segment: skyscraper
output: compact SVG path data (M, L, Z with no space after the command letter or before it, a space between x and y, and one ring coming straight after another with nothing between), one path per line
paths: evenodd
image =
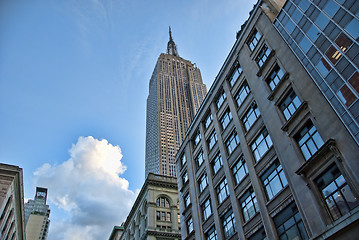
M158 59L149 84L149 95L147 101L146 138L145 172L146 176L151 172L157 174L171 176L176 176L175 161L175 155L184 138L187 129L206 95L206 87L203 83L200 71L195 65L179 56L176 45L172 38L171 29L169 29L169 40L166 54L162 53Z
M47 189L45 188L37 187L35 196L34 200L29 199L25 206L25 214L26 236L26 240L31 240L46 239L48 233L50 220L49 221L49 216L50 212L49 205L46 204L47 196Z

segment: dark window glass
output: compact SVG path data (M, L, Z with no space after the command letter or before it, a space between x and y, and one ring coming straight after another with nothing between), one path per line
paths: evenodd
M269 200L270 200L276 195L288 184L281 165L280 164L278 160L274 163L274 164L270 166L268 170L261 176L261 179L265 188L268 199Z
M254 30L249 39L247 43L251 51L253 51L257 45L261 37L261 34L256 30L258 29L254 29Z
M305 35L299 43L299 45L305 53L307 53L312 45L312 44L306 36Z
M329 20L327 16L326 16L322 13L321 12L315 21L316 25L322 30L324 30L327 25L329 22Z
M307 33L308 37L314 42L316 41L319 36L319 31L315 25L311 25L311 26L306 33Z
M308 237L303 223L299 212L294 202L293 202L283 210L274 217L273 220L276 227L279 239L291 239L304 240L308 239Z
M355 18L353 18L345 28L346 31L349 32L349 33L352 37L358 41L359 39L359 21Z
M242 106L241 105L248 95L250 91L250 90L246 81L245 81L241 87L236 95L236 101L238 106Z
M242 119L243 124L246 130L247 132L259 117L260 115L260 113L257 105L253 103Z
M326 77L331 69L331 67L327 61L323 58L322 57L318 63L317 63L316 67L323 77Z
M251 240L268 240L268 237L267 239L266 234L264 229L262 226L262 228L253 234L249 237L246 239Z
M241 157L240 159L233 168L233 174L235 178L235 183L238 184L240 183L242 179L246 176L248 172L246 163L244 157Z
M298 5L302 10L304 12L309 8L310 4L311 3L307 1L309 0L300 0Z
M287 96L280 105L280 108L284 115L287 121L292 116L299 107L301 104L301 102L293 90L291 89L288 94Z
M243 194L243 195L240 199L241 208L244 220L246 222L255 215L255 213L259 211L258 205L255 194L252 188L251 187L248 191Z
M323 9L329 16L333 18L336 13L339 9L340 8L339 5L332 0L329 0L326 5Z
M276 64L272 71L266 80L267 83L271 90L275 90L274 89L278 84L283 77L284 75L284 71L280 68L278 64Z
M317 151L324 143L322 139L311 121L309 121L294 137L298 144L306 160L307 160L313 155L317 152Z
M227 239L231 237L236 231L236 225L233 211L231 210L229 210L222 218L223 227L225 239Z
M255 60L259 67L262 67L265 62L268 58L270 54L271 50L269 49L267 45L264 45L258 54Z
M358 206L359 201L355 197L351 189L346 182L345 178L343 176L336 165L331 166L324 174L317 179L315 181L318 187L321 192L324 199L332 217L335 220L346 214L348 212L355 207Z
M255 140L252 144L251 147L252 151L256 161L259 161L262 157L269 149L272 145L272 142L267 130L265 129L264 129Z

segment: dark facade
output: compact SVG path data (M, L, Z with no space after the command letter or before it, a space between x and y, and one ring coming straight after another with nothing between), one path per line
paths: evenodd
M290 37L283 37L280 20L288 7L308 5L308 9L322 7L323 1L305 1L259 1L251 13L249 18L237 35L237 39L226 60L188 130L183 143L179 150L176 158L181 219L182 239L356 239L359 234L359 203L358 199L359 181L359 152L357 136L350 124L358 124L353 106L359 104L357 99L346 92L336 93L329 96L324 85L325 77L317 74L323 78L321 84L310 69L310 61L298 53L302 48L294 47ZM343 49L323 31L315 26L321 36L325 37L340 55L337 62L344 58L358 72L357 64L348 55L353 47L357 46L359 40L351 34L353 28L337 27L343 31L337 34L337 38L343 38L343 33L352 42ZM357 97L357 80L349 80L356 74L330 65L344 84L339 89L345 86ZM345 111L341 114L331 100L336 98ZM346 1L335 2L341 9L351 10ZM358 20L358 10L350 15L354 19ZM327 59L328 55L321 54L320 59ZM298 26L297 31L305 34ZM325 12L325 17L330 18L329 14ZM329 20L336 25L335 20Z

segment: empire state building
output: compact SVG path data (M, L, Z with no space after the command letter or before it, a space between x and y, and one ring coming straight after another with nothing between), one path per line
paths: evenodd
M145 172L146 176L150 173L171 176L176 176L176 169L175 156L185 136L186 131L205 97L207 92L206 87L203 83L200 71L195 65L179 56L176 45L172 38L171 29L169 29L169 41L167 47L167 53L161 53L158 59L149 84L149 94L147 100L146 129L146 143Z

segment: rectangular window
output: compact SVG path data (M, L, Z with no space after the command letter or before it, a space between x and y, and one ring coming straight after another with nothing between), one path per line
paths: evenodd
M228 155L232 155L231 154L234 150L239 144L239 138L236 132L237 131L233 131L229 137L226 141L227 142L225 142Z
M266 80L266 82L272 91L274 90L274 89L282 79L284 75L284 71L282 70L278 64L276 64L270 74Z
M199 143L201 139L201 135L199 131L197 131L195 136L194 141L195 146L197 146Z
M236 66L231 75L229 79L230 86L233 87L233 86L242 72L242 69L240 65Z
M268 239L265 232L264 228L263 227L249 237L246 239L251 240L268 240Z
M274 217L273 220L276 227L279 239L291 239L304 240L308 239L308 235L307 234L303 223L299 212L294 202L293 202L283 210Z
M191 202L189 193L187 193L184 198L185 207L188 207L189 206Z
M261 37L261 34L256 30L258 29L254 29L254 30L251 35L247 43L251 51L253 51L257 45Z
M209 149L210 151L217 142L217 138L216 133L214 130L207 141L208 143L208 144Z
M255 60L259 67L262 67L268 58L270 54L271 50L269 49L267 45L264 44L264 45L258 54Z
M156 213L156 218L159 222L161 219L161 213L162 212L158 211Z
M186 157L184 153L181 157L181 162L182 166L184 166L186 162Z
M215 227L212 227L206 234L206 240L217 240L217 235Z
M188 180L188 174L189 173L185 172L182 177L183 185L184 185L188 182L189 178Z
M226 178L224 178L218 185L216 188L217 195L218 199L218 204L220 204L226 199L229 194L227 182Z
M228 125L232 119L232 114L228 108L223 115L220 120L223 131Z
M193 230L193 221L191 216L186 222L188 236Z
M201 150L197 156L195 158L196 165L197 169L201 166L204 161L203 151Z
M236 100L238 107L241 106L241 105L246 98L250 92L250 90L246 81L244 81L243 85L241 87L235 97L236 99Z
M257 104L253 103L252 102L251 106L245 114L243 118L242 117L242 121L246 131L248 131L258 118L259 118L260 114Z
M166 214L166 221L171 222L171 214L172 213L168 212Z
M270 200L276 195L288 184L281 165L280 164L278 160L269 167L261 177L261 179L265 188L268 200Z
M216 101L217 108L220 109L220 108L225 100L226 96L226 95L223 89L222 89L221 93L218 97Z
M321 192L322 196L333 219L335 220L339 218L347 213L352 209L358 206L359 202L357 198L353 194L352 190L347 184L345 179L336 165L331 166L326 172L316 179L315 182Z
M306 123L306 124L294 137L294 138L298 144L306 160L307 160L313 155L317 152L317 151L324 143L322 139L311 121L310 121Z
M208 184L208 181L207 174L205 173L200 177L199 182L199 189L201 193L205 188L206 188Z
M233 211L231 209L222 217L223 227L225 239L229 239L236 231L236 225Z
M242 156L240 159L233 168L233 174L235 178L235 181L236 185L240 183L245 176L247 175L248 171L244 157Z
M205 122L205 128L207 129L212 122L213 119L211 111L207 116Z
M269 149L272 145L272 142L267 130L268 129L264 129L260 134L255 140L252 144L251 147L253 153L256 161L259 161Z
M209 197L202 205L203 219L205 222L208 218L212 213L211 201Z
M301 101L300 100L292 89L291 89L286 97L280 105L281 106L279 106L286 120L289 120L290 118L295 112L299 107L301 105Z
M223 165L222 160L220 153L218 153L215 157L213 161L211 162L213 173L214 176L219 170L222 166Z
M240 201L243 217L245 222L246 222L255 215L255 213L259 211L258 205L255 194L252 188L251 187L248 191L243 194L239 201Z

